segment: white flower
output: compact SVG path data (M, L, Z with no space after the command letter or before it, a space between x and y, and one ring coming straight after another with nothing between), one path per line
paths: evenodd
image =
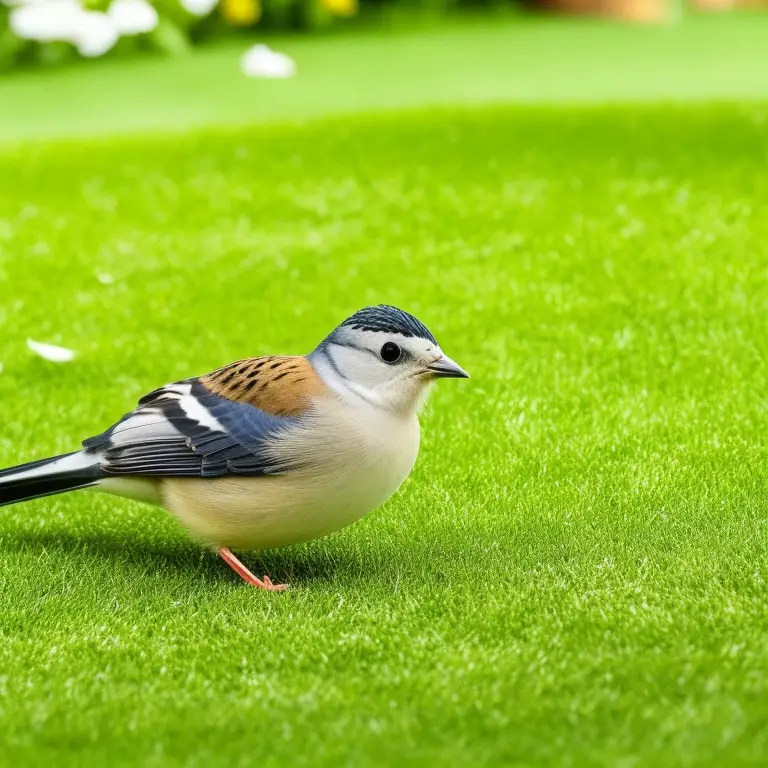
M68 362L74 359L76 353L70 349L45 343L38 342L28 338L26 343L29 349L44 359L52 362L61 363Z
M39 42L68 41L72 40L81 17L84 13L77 0L44 0L38 3L19 6L12 9L9 16L9 25L12 31L20 38Z
M107 11L107 16L120 35L135 35L149 32L156 28L159 18L157 11L147 0L113 0Z
M69 42L76 46L81 55L90 57L101 56L112 48L119 38L119 32L115 25L105 13L85 10L77 0L42 0L12 8L9 17L10 28L18 37L43 43L57 41Z
M87 57L98 57L103 55L111 49L119 38L118 32L106 14L94 11L87 11L81 15L72 41L81 55Z
M257 44L247 50L241 60L241 69L246 76L253 77L276 78L285 78L292 77L296 70L295 63L288 55L271 50L267 45Z
M180 3L185 10L194 15L202 17L208 15L214 8L217 4L219 0L180 0Z

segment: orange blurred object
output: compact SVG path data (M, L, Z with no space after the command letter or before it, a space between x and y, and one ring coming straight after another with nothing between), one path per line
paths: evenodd
M738 3L734 0L693 0L692 5L699 10L716 11L729 10L735 7Z
M692 6L699 10L710 11L725 11L737 8L755 9L758 8L768 8L768 0L692 0Z
M671 10L672 3L668 0L543 0L543 5L561 12L578 14L603 15L634 22L653 23L664 21Z

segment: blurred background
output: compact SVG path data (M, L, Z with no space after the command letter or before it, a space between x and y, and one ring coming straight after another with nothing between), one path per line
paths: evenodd
M768 95L765 73L768 27L765 0L0 0L0 141L103 135L310 117L349 112L458 104L671 101L761 99Z
M465 13L501 16L514 12L602 16L638 22L657 23L674 20L687 11L722 12L738 9L759 9L768 6L768 0L2 0L0 4L0 67L5 70L32 65L58 65L78 57L97 58L152 51L175 55L185 53L193 46L235 35L257 34L278 30L314 33L343 25L359 29L406 16L434 19L448 14Z
M505 18L511 13L606 17L632 22L655 23L676 22L687 12L724 12L743 9L758 10L768 7L768 0L0 0L0 68L6 71L21 67L61 65L78 58L97 59L156 52L172 55L187 54L192 47L237 36L242 38L281 31L310 34L342 27L359 30L405 20L436 21L439 17L465 15Z
M6 69L34 64L55 65L77 57L98 58L142 51L156 51L179 55L195 45L237 34L289 30L311 33L341 25L361 27L408 14L433 18L457 12L498 15L512 11L539 13L603 16L639 22L662 22L674 19L687 10L722 12L741 8L758 9L768 5L767 0L3 0L0 15L0 65Z

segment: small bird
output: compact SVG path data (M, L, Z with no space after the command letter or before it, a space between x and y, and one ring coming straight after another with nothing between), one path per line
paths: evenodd
M225 562L249 584L270 591L282 591L288 586L257 578L231 551L283 546L324 536L354 522L384 503L407 478L417 458L420 436L418 412L433 382L439 378L468 378L468 373L443 353L429 329L411 314L386 304L362 309L343 322L307 356L268 356L240 360L198 378L189 378L154 390L139 401L138 406L105 432L84 441L81 450L0 471L0 506L35 498L94 486L102 491L162 506L174 514L196 539L214 548Z

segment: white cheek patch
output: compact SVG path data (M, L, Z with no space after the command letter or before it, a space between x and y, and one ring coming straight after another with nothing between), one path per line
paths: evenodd
M346 348L335 345L330 349L326 350L323 356L316 359L315 363L318 367L318 371L325 384L342 396L356 395L370 404L378 405L373 392L355 380L356 370L359 366L359 361L353 362L350 358L350 351ZM359 350L354 353L360 355Z

